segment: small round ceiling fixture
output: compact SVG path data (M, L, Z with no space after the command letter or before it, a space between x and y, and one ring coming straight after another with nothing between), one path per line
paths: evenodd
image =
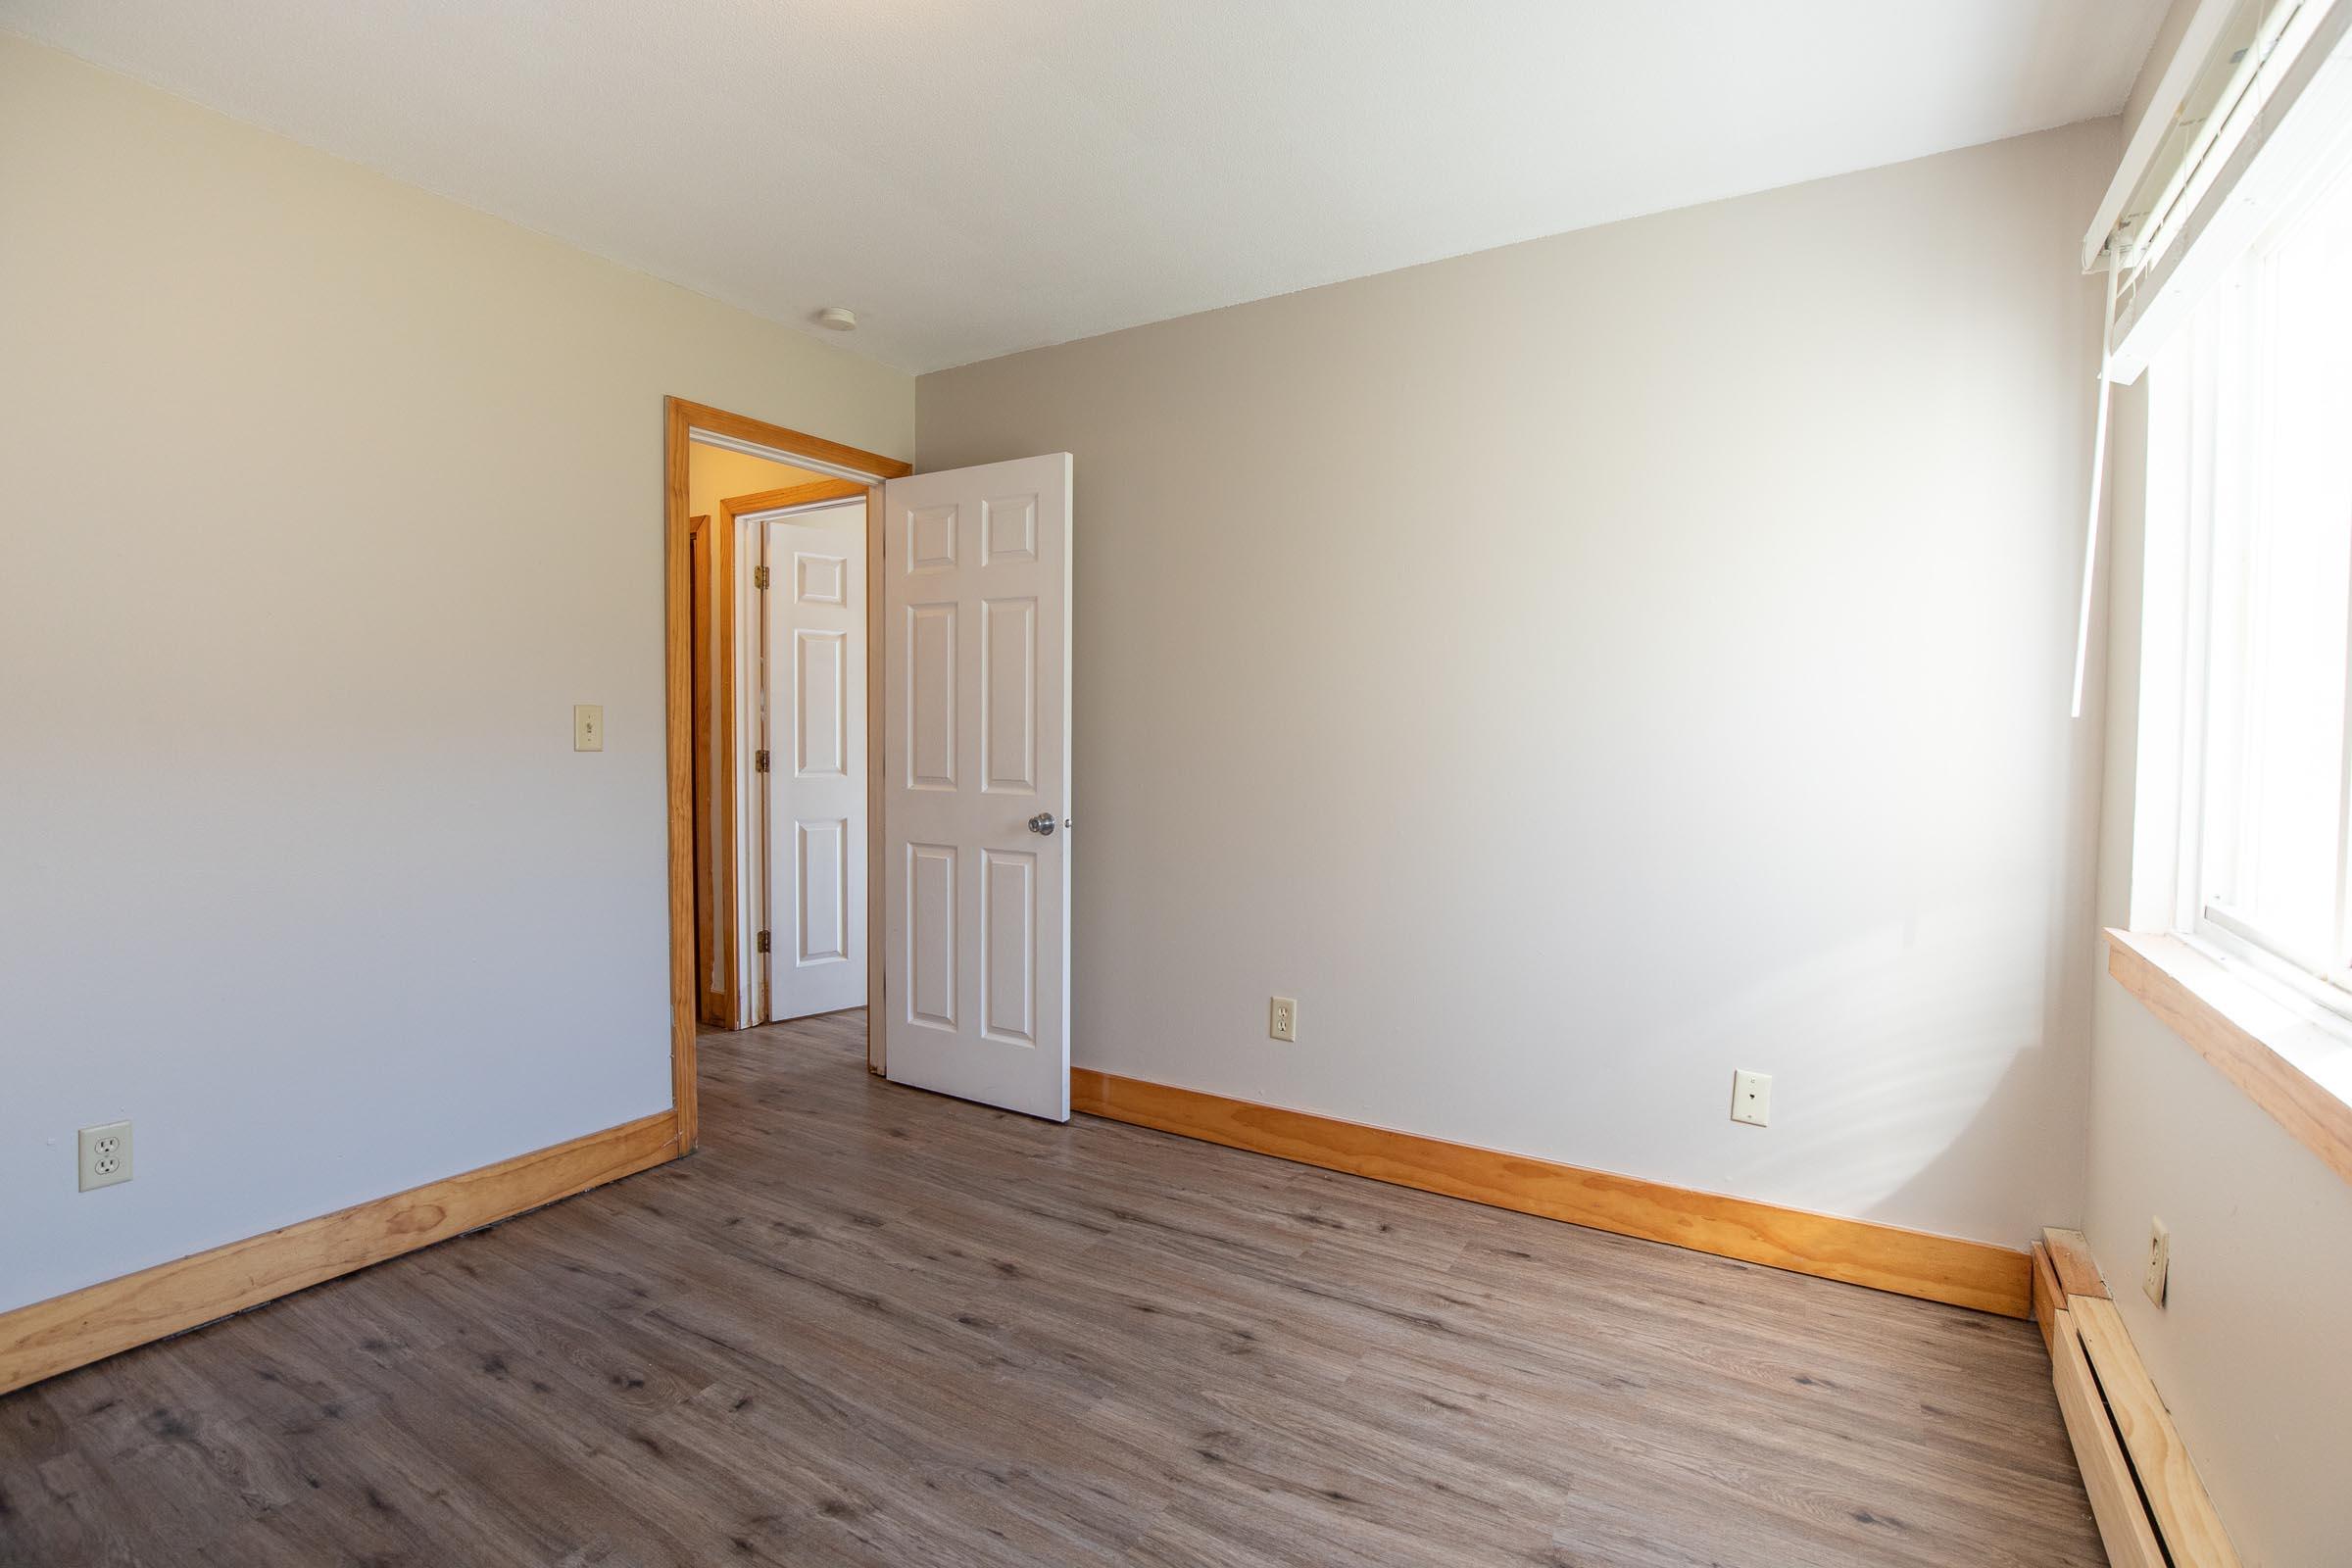
M831 306L818 311L815 318L818 325L830 330L844 332L856 330L858 319L854 310L840 306Z

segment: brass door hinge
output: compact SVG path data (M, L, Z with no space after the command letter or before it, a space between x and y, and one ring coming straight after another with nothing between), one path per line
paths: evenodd
M754 585L757 589L763 590L769 588L770 574L768 566L760 565L754 570Z
M756 770L764 773L770 771L770 754L768 750L762 749L756 752Z
M757 933L757 951L761 954L768 954L771 950L771 936L770 932L763 930Z

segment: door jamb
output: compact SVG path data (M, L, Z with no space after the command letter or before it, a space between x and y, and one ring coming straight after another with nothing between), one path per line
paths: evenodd
M712 445L764 447L787 463L810 461L864 480L867 513L869 822L869 979L867 1020L869 1068L876 1068L883 969L875 935L883 929L881 781L883 727L878 711L882 686L882 619L877 601L883 579L882 481L913 472L909 464L676 397L664 397L665 704L670 986L673 1107L679 1154L691 1151L698 1143L697 1031L701 992L696 960L691 531L688 481L690 448L696 431L720 438ZM734 855L732 821L712 824L713 833L723 830Z

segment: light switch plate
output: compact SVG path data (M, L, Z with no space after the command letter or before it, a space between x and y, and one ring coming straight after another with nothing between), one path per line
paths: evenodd
M604 750L605 723L603 707L597 704L583 704L574 706L574 748L578 753Z
M1731 1116L1734 1121L1760 1127L1768 1125L1770 1109L1771 1078L1766 1074L1741 1070L1735 1073L1735 1086Z

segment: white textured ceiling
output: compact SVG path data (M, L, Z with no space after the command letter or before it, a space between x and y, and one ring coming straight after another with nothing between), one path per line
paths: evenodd
M851 304L865 324L843 345L919 371L1632 216L1916 157L2118 111L2147 49L2165 0L0 0L0 24L257 123L776 319L801 324L821 305Z

